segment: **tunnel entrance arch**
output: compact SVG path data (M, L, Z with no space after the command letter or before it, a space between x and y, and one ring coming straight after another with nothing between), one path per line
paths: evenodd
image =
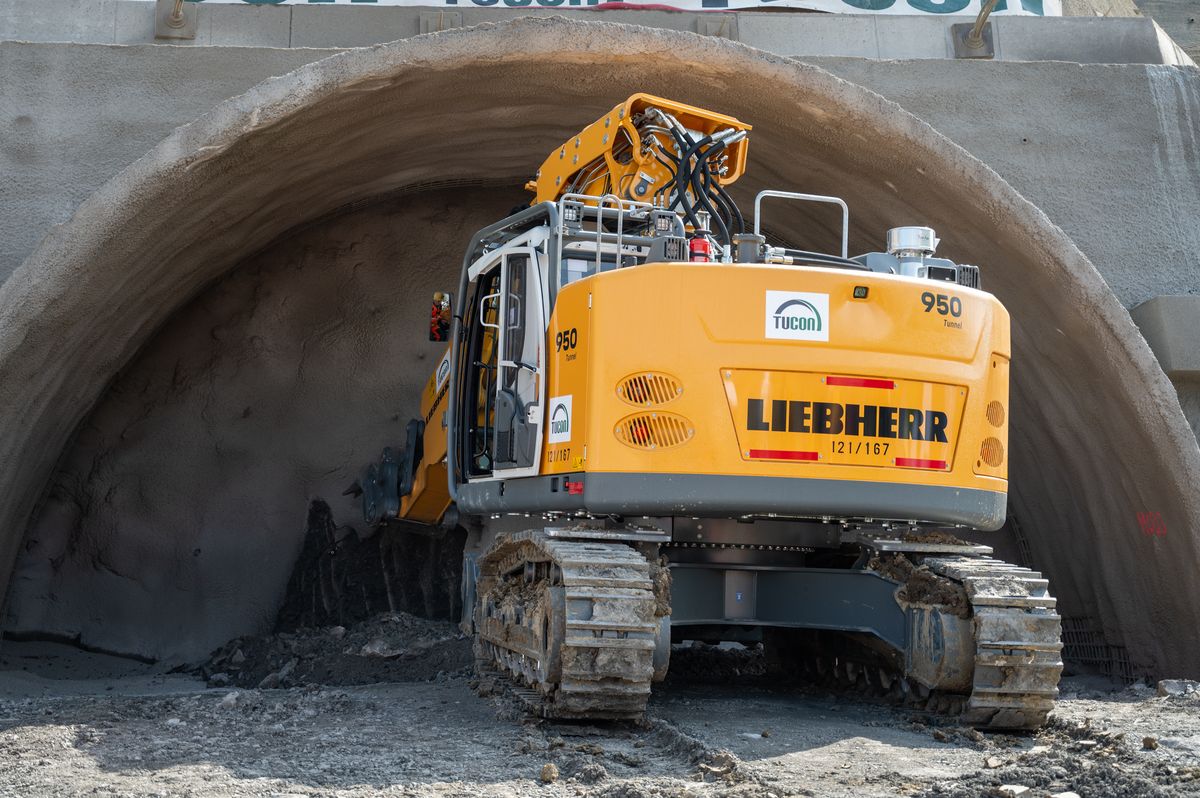
M71 437L111 383L176 312L229 270L297 226L383 195L434 183L521 184L549 149L632 91L647 91L718 109L755 125L749 172L734 192L742 202L764 187L780 187L845 197L852 208L851 250L876 249L886 227L928 223L944 235L941 255L982 265L985 284L1013 313L1012 500L1035 560L1050 576L1065 613L1097 618L1108 641L1128 648L1136 671L1161 675L1196 674L1200 642L1161 630L1197 626L1200 599L1178 589L1200 564L1195 535L1200 507L1192 482L1200 467L1200 456L1167 378L1098 273L1064 234L987 167L891 102L816 68L721 40L620 25L526 18L344 53L260 85L177 132L86 200L69 222L55 230L0 291L0 395L8 411L0 422L0 579L10 574L23 534ZM836 220L796 212L771 223L774 231L799 245L819 246L835 234ZM134 567L170 571L171 551L148 554ZM1158 513L1167 535L1145 535L1138 513ZM151 656L182 655L164 636ZM158 575L155 589L173 590L170 580ZM212 641L189 639L196 651Z

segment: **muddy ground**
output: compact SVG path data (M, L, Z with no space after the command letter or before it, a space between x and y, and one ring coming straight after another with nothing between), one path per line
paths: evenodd
M273 689L212 688L199 678L49 644L5 642L0 653L0 796L219 796L594 796L598 798L647 798L651 796L1003 796L1002 786L1030 787L1027 797L1073 791L1081 796L1200 796L1200 696L1158 697L1152 688L1130 689L1097 680L1070 678L1048 728L1035 735L977 734L942 719L804 685L770 686L748 656L743 677L726 668L720 685L696 677L711 652L676 649L679 674L657 689L645 724L576 725L529 720L509 696L477 696L465 671L437 673L428 681L337 687L317 684Z

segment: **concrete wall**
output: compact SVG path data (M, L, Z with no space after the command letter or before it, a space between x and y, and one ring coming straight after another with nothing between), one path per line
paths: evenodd
M89 486L115 488L119 506L132 511L50 518L50 527L66 534L25 540L43 581L30 580L16 603L40 595L75 610L51 618L59 630L79 630L92 643L132 641L142 650L164 655L195 652L206 638L249 621L235 610L241 600L264 607L262 597L210 602L202 588L221 589L230 558L243 557L243 549L218 545L215 559L192 541L220 539L232 508L278 492L263 478L240 484L231 475L282 471L277 458L253 445L241 452L211 447L210 440L237 440L236 427L255 418L226 411L239 388L238 368L278 376L283 392L310 348L287 340L265 366L255 365L253 325L169 322L187 302L217 297L205 288L297 226L393 190L450 178L516 184L549 148L634 88L710 103L755 123L754 168L738 187L742 201L765 184L845 194L857 212L851 247L876 248L885 227L901 221L927 221L943 231L949 257L984 264L987 283L1014 313L1013 499L1037 562L1044 564L1068 613L1096 615L1112 643L1127 646L1136 667L1148 673L1183 672L1194 668L1200 656L1191 637L1160 632L1200 624L1200 601L1175 588L1200 566L1200 501L1190 475L1200 472L1200 453L1160 367L1097 272L1055 225L993 172L908 113L870 92L807 66L719 40L609 25L520 22L354 51L267 82L175 133L84 203L0 288L0 400L14 410L1 421L0 526L11 531L2 541L10 563L38 492L60 465L58 484L80 472ZM353 440L367 427L386 438L389 419L333 416L322 395L276 413L275 437L313 435L314 424L330 425L328 441ZM335 346L363 347L355 362L403 326L383 317L364 335L347 326ZM117 580L135 580L100 628L80 610ZM779 231L799 244L824 231L822 221L797 212ZM198 393L137 413L140 385ZM161 488L156 465L175 453L196 472ZM330 447L311 462L353 463L373 452ZM281 243L271 263L286 294L296 281ZM591 81L559 81L581 64L594 71L596 51L613 54ZM1147 536L1138 526L1139 512L1160 512L1169 536ZM287 465L287 496L299 496L312 487L311 475ZM127 374L91 424L81 425L118 371ZM279 574L260 570L243 595L270 591ZM377 371L379 396L394 391L395 360ZM155 547L138 544L155 535L133 532L124 546L123 518L161 535ZM322 284L289 300L340 302ZM406 222L414 247L434 230L419 217ZM283 329L321 343L321 330L284 320ZM463 191L459 214L487 201L479 192ZM214 367L175 369L176 364L196 363L196 339ZM92 450L113 455L89 483ZM36 625L55 614L27 609L15 621ZM262 508L262 515L286 519L291 501ZM1145 68L1115 69L1106 78L1145 78ZM1061 64L1061 79L1079 82L1085 68ZM345 467L315 476L338 485L350 475ZM88 580L72 578L71 569L108 569ZM356 261L352 255L336 259L350 282ZM238 340L220 352L212 342L231 331ZM153 613L159 605L191 608L164 618ZM71 552L110 553L116 558L73 558ZM222 374L225 380L188 379L188 374ZM47 570L68 565L49 588ZM218 356L249 347L249 359ZM82 435L64 461L73 429ZM169 513L174 504L206 512ZM263 559L286 571L283 557ZM654 54L655 72L641 66Z
M1137 7L1145 15L1151 18L1162 27L1167 34L1194 60L1200 57L1200 8L1194 0L1136 0Z
M805 57L809 61L892 99L985 162L1065 230L1096 265L1126 307L1161 294L1181 294L1199 291L1200 225L1188 223L1200 214L1200 73L1194 68L1046 63L900 61ZM332 53L320 50L82 46L0 42L0 122L0 230L0 278L14 270L52 225L63 222L85 197L175 128L261 81Z
M368 46L450 28L510 20L519 15L562 16L582 20L603 20L719 36L778 53L897 59L954 57L949 26L971 20L970 16L922 14L904 15L869 15L739 11L714 14L655 10L593 10L568 8L484 8L468 3L440 6L431 0L428 7L375 6L196 4L188 7L190 38L157 39L172 46L247 46L281 48L343 48ZM1062 60L1089 63L1175 63L1186 57L1131 5L1121 0L1066 0L1063 18L1042 18L993 14L994 57L999 60ZM155 43L155 4L146 0L0 0L0 40L120 44Z
M198 117L218 103L266 79L328 55L332 51L180 48L147 46L134 47L0 42L0 160L0 273L5 279L28 255L51 226L65 221L79 204L107 180L148 151L174 129Z

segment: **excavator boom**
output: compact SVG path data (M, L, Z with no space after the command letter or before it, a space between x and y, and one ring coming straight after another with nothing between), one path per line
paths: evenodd
M737 209L723 191L743 174L747 158L749 125L725 115L646 94L635 94L557 148L542 164L535 179L525 185L534 195L531 203L556 202L570 193L600 198L612 195L624 200L684 208L686 216L697 203L711 214L737 215ZM688 219L693 226L699 225L698 218Z

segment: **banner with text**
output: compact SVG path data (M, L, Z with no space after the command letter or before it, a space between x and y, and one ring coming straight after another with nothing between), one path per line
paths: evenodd
M412 6L442 8L469 8L473 7L618 10L643 8L660 10L705 11L783 9L789 8L836 13L859 14L936 15L977 16L984 0L622 0L615 2L600 0L189 0L189 2L265 5ZM992 15L1062 16L1062 0L999 0Z

